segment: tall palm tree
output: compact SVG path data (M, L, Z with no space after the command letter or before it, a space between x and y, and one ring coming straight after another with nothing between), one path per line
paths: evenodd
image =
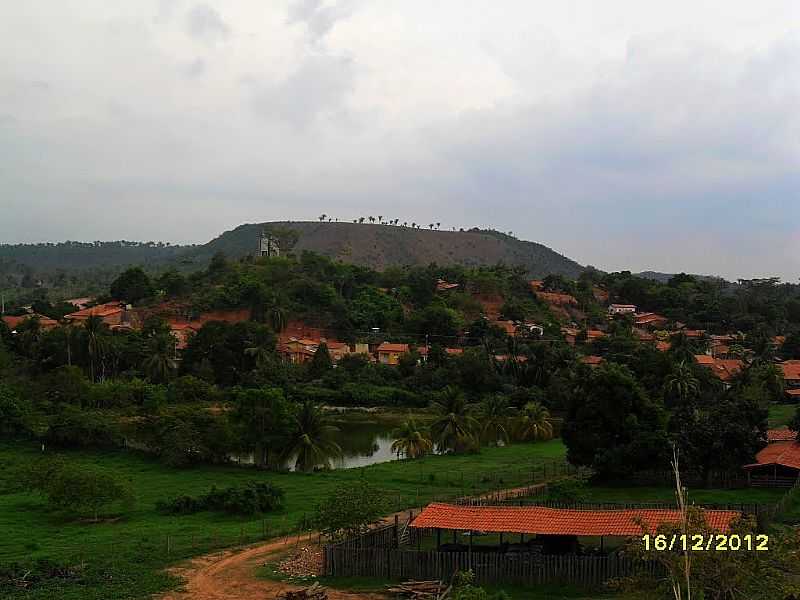
M478 414L478 418L481 425L481 436L484 441L491 445L497 445L498 441L508 443L510 439L509 432L510 419L513 414L513 410L504 396L498 394L490 396L483 400L480 405Z
M433 443L427 434L419 428L413 418L411 418L402 424L402 426L392 432L394 440L391 446L391 451L399 457L403 455L408 458L415 459L431 452L433 448Z
M671 373L664 379L663 389L665 396L677 398L681 403L685 403L699 393L700 385L691 368L687 365L685 361L682 361L676 365Z
M299 471L310 471L317 465L330 466L330 459L341 455L341 448L332 439L333 434L339 429L332 425L322 411L313 403L306 401L300 407L294 417L294 426L284 451L287 458L296 454L295 468Z
M148 353L142 364L144 371L153 382L158 383L166 382L176 367L176 361L174 360L175 350L175 340L171 334L163 334L152 337L148 345Z
M87 348L90 367L90 378L92 382L96 381L96 367L98 362L102 359L103 345L102 335L105 329L105 325L101 317L96 315L90 315L84 323L84 329L86 336Z
M378 217L378 222L381 223L382 223L383 219L383 217L384 216L380 215Z
M515 437L521 441L547 440L553 438L553 427L549 420L550 416L549 412L544 406L537 402L528 402L523 407L518 418L515 429Z
M430 425L431 436L436 443L439 451L463 452L477 446L476 432L480 431L477 420L469 414L467 405L462 392L456 388L449 385L431 405L437 416L436 420Z
M320 221L321 222L325 220L327 216L327 215L323 213L318 217Z

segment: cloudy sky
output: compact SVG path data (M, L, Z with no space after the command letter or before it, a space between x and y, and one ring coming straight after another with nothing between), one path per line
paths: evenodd
M323 212L345 220L369 215L450 226L491 226L548 245L581 262L607 269L683 270L736 277L775 274L795 282L800 274L800 2L589 0L534 1L396 0L197 1L193 0L0 0L0 242L115 239L203 242L241 223L283 219L314 219Z

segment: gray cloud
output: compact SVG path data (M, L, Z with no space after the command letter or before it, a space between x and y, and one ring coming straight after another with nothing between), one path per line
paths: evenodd
M187 31L194 37L206 41L214 42L227 39L230 34L230 28L223 20L218 11L206 4L197 4L188 11L187 18Z
M677 1L654 17L637 2L623 0L600 11L574 13L552 3L512 3L499 7L458 2L346 3L337 2L235 3L144 0L142 7L89 0L83 9L58 9L46 19L34 2L21 3L0 22L0 241L126 238L202 242L245 221L314 218L323 211L344 220L367 214L454 226L493 226L547 244L580 261L606 268L685 270L736 276L778 274L794 281L800 272L800 69L800 39L785 35L785 23L800 16L800 5L777 0L768 7L733 1L722 16L704 4ZM212 50L197 45L226 41Z

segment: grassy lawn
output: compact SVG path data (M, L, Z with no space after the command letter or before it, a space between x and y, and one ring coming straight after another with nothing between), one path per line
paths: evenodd
M797 405L793 404L772 404L769 409L768 422L770 428L779 428L788 424L788 423L793 417L797 409Z
M169 586L173 582L161 569L175 561L220 546L267 537L296 528L320 499L326 497L338 486L364 478L389 493L395 509L419 506L432 500L526 483L533 465L544 461L563 460L565 449L560 440L534 444L521 444L503 448L485 448L479 455L429 457L415 461L397 461L362 468L314 473L269 473L229 466L207 466L184 470L170 469L150 458L130 452L66 452L62 454L74 463L99 466L130 482L138 500L134 509L119 520L87 525L50 511L41 497L21 492L8 493L14 478L13 471L41 454L34 446L0 445L0 563L25 562L41 559L89 565L82 584L40 588L35 592L14 592L11 597L38 599L59 597L67 600L137 598ZM213 485L224 487L253 480L270 481L286 491L285 509L280 513L266 515L264 519L240 518L210 513L174 517L161 515L154 510L156 501L184 494L193 495L205 492Z
M745 488L741 489L688 489L689 501L699 504L751 503L758 504L775 503L783 496L785 490L762 488ZM644 486L640 487L590 486L587 490L589 494L588 501L603 502L675 502L675 492L673 488Z

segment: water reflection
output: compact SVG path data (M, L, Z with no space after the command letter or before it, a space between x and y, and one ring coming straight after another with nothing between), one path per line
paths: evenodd
M333 424L340 429L333 437L342 450L342 455L331 460L331 467L336 469L360 467L398 459L396 455L390 451L393 440L391 434L396 425L370 422L333 421ZM238 456L234 459L244 464L253 464L253 454ZM289 470L294 470L296 456L291 456L283 466Z

